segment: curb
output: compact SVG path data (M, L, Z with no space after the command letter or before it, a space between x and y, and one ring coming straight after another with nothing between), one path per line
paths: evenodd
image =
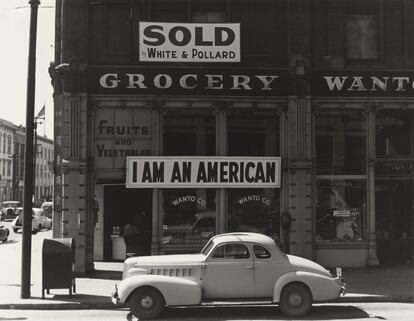
M23 310L60 310L105 309L118 309L127 308L128 304L121 304L115 305L110 302L84 302L76 303L72 302L64 303L57 303L50 302L46 303L20 303L0 304L0 309ZM331 303L373 303L377 302L386 303L384 302L393 303L414 303L413 297L409 296L385 296L383 297L367 296L343 297L337 299L324 302L316 302L316 304Z

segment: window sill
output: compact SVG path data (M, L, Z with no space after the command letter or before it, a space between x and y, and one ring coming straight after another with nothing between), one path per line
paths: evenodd
M368 241L362 240L360 241L315 241L315 248L320 249L325 249L332 248L339 249L344 248L348 249L351 248L355 249L360 248L368 248Z

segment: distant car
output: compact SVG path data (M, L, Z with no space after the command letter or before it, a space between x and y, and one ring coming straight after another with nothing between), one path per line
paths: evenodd
M195 235L202 239L208 240L212 236L214 235L215 227L215 212L207 211L203 211L195 214L190 222L185 224L179 225L168 225L164 226L163 231L163 237L162 241L164 245L165 244L174 243L177 239L184 240L192 237Z
M8 237L10 233L9 229L4 226L4 225L0 223L0 241L4 243L8 241Z
M45 212L45 214L48 219L48 225L50 222L50 228L52 228L53 216L53 202L48 201L43 203L42 202L41 209L43 209Z
M1 217L0 220L3 221L7 219L13 219L17 216L16 209L16 208L20 206L20 202L18 201L5 201L1 203L1 209L2 207L0 214Z
M42 229L50 229L52 225L52 220L47 217L45 211L39 208L33 208L32 211L32 222L31 226L32 232L34 235ZM14 220L12 224L12 228L15 233L22 229L23 215L23 208L19 208L18 211L18 215Z
M112 298L113 303L127 303L135 316L140 319L155 319L163 310L165 306L181 306L213 304L219 300L238 303L277 304L282 313L290 317L298 317L306 315L311 309L313 303L335 299L346 292L341 276L333 277L330 272L315 262L299 257L283 253L273 239L263 234L244 232L237 232L213 236L199 254L146 256L129 258L124 262L122 281L115 288Z

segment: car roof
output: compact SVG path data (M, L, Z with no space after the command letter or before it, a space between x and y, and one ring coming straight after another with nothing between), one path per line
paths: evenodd
M236 242L236 241L247 242L259 243L265 245L272 246L276 245L273 239L266 235L258 233L250 232L234 232L232 233L228 233L220 234L218 235L213 237L215 243Z
M21 202L17 201L3 201L2 203L3 205L10 204L18 204Z

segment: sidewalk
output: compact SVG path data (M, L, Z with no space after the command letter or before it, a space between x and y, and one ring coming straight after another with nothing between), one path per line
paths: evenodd
M110 294L114 289L114 285L121 277L122 263L96 262L95 267L96 271L89 276L76 278L76 291L70 299L68 289L50 290L50 294L46 294L42 300L41 279L40 270L32 276L31 299L20 299L20 283L15 280L1 281L0 288L0 309L92 309L115 308L110 299ZM343 276L347 284L347 294L336 301L352 303L363 302L413 302L413 264L402 264L396 266L367 268L343 269Z

